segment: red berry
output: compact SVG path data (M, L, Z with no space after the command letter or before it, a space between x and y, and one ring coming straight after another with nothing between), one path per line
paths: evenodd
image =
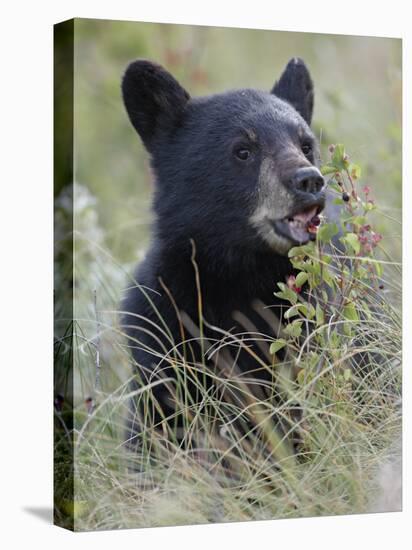
M299 294L301 291L301 287L297 287L295 283L296 283L296 278L294 275L290 275L287 279L287 285L290 289Z

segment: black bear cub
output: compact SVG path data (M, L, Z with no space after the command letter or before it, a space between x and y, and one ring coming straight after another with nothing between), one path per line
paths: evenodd
M278 281L284 282L294 272L287 255L290 248L313 239L325 201L324 180L319 170L319 144L310 128L314 97L313 84L307 68L302 60L294 58L288 64L280 78L269 92L252 89L241 89L204 97L191 98L188 92L162 66L140 59L128 65L122 83L123 98L128 115L150 156L155 180L155 190L153 203L154 219L151 245L135 276L135 285L128 290L122 306L123 322L135 362L136 374L134 390L149 384L156 404L145 411L136 406L130 428L130 438L138 436L143 416L158 424L171 419L176 423L178 404L184 373L196 367L202 384L211 385L216 376L238 376L260 390L272 385L273 371L265 345L278 329L275 318L282 322L282 303L274 295ZM193 380L184 384L192 403L203 398L198 386ZM219 362L211 349L224 338L228 354Z

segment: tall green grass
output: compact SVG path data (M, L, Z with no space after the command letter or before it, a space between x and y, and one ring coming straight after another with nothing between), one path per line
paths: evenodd
M125 426L130 414L130 398L144 402L147 410L156 406L152 384L139 383L119 320L120 289L136 284L125 267L118 264L107 249L94 212L94 198L83 186L75 185L76 228L75 233L75 318L73 323L61 316L56 343L56 393L63 397L56 409L58 432L56 444L56 514L60 523L71 525L77 530L109 529L358 513L401 508L399 492L388 502L384 502L385 478L399 480L399 453L401 433L401 360L400 265L387 258L382 281L385 289L378 293L372 283L368 298L372 315L357 317L339 343L321 348L323 361L310 365L310 354L320 345L308 336L312 347L307 355L308 339L300 350L292 340L286 361L278 363L269 348L273 344L272 317L267 316L268 334L257 334L245 319L242 334L215 332L216 338L203 343L204 360L196 363L171 341L167 354L176 374L176 401L184 422L184 432L174 430L172 421L143 425L140 448L132 450L125 439ZM272 401L270 383L258 391L236 372L236 348L254 354L248 343L259 345L267 361L255 357L258 367L272 369L274 385L283 388L282 401ZM214 387L225 391L225 401L220 391L204 389L201 383L205 363L215 360ZM184 320L189 341L199 339L197 323ZM200 398L194 401L184 390L189 380L198 386ZM334 320L325 320L323 330L333 330ZM362 357L363 375L356 369L356 358ZM298 402L303 414L293 416L293 407ZM137 378L137 390L131 390L130 381ZM279 430L279 421L291 428ZM305 374L289 376L296 369ZM73 468L66 466L73 456Z

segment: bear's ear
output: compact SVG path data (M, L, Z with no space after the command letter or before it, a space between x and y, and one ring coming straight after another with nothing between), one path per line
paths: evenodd
M124 103L131 122L140 136L146 148L150 151L155 140L162 135L166 134L178 125L190 96L180 85L171 74L159 65L145 60L138 60L131 63L126 70L122 82L122 91Z
M271 93L288 102L295 108L310 126L313 112L314 92L313 83L308 70L303 60L296 58L292 58L289 62L281 76L272 89Z

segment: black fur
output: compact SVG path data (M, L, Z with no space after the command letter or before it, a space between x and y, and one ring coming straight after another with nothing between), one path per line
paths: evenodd
M303 209L313 202L324 205L324 190L308 191L295 187L294 176L300 168L316 167L319 162L318 145L309 127L313 106L313 85L307 69L301 60L292 60L271 92L246 89L205 97L190 99L188 94L172 76L159 66L147 61L136 61L127 68L122 85L124 102L131 121L150 154L155 180L153 237L148 253L136 272L136 286L128 290L122 308L124 312L123 324L128 333L137 371L145 381L154 381L160 374L175 377L175 371L161 358L171 346L165 333L170 331L175 344L181 342L180 311L197 325L199 321L198 288L195 275L198 268L204 318L207 324L237 333L245 331L235 312L239 312L264 334L273 330L256 310L257 303L282 308L281 302L274 297L276 282L285 280L293 271L284 248L294 246L278 237L264 238L270 220L250 222L262 206L279 218ZM153 390L168 415L173 411L164 386L157 386ZM244 356L237 361L237 368L246 373L255 366ZM213 339L213 329L205 328L205 336ZM242 160L239 156L245 148L250 156ZM310 144L310 152L302 152L303 144ZM264 371L253 376L267 378L268 374Z
M123 99L132 124L141 137L146 147L150 149L153 141L161 138L162 133L166 134L178 126L185 107L189 99L189 95L170 74L160 66L147 61L137 61L130 64L125 74L122 85Z
M281 77L272 90L272 93L289 102L299 112L306 122L310 125L312 120L314 101L314 96L313 83L306 66L300 58L295 58L290 61Z

